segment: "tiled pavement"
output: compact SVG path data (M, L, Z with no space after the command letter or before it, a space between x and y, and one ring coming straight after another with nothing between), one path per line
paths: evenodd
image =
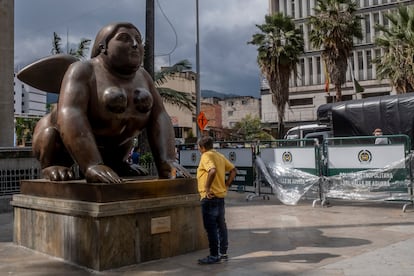
M60 259L55 258L12 244L13 213L0 213L0 275L127 275L310 275L348 275L403 276L414 275L414 208L408 207L406 212L402 212L402 203L332 201L331 207L312 207L312 201L301 200L298 205L292 206L283 205L272 195L268 201L258 198L246 202L246 194L231 192L226 200L226 215L229 232L229 261L224 263L204 266L197 264L197 259L208 255L208 250L197 251L192 253L102 272L91 271L68 263Z

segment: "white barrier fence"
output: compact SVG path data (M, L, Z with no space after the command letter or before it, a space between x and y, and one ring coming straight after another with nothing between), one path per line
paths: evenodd
M271 193L276 195L280 201L286 204L295 204L307 193L311 190L316 191L316 196L323 204L329 198L333 198L357 200L361 199L376 200L400 200L412 202L412 187L410 143L409 137L405 135L392 135L386 137L392 142L388 144L374 144L375 136L359 137L335 138L326 139L322 146L317 141L308 139L266 141L258 143L245 142L246 147L216 148L232 161L240 172L232 189L253 193L257 196ZM183 148L180 152L180 163L195 176L200 156L197 149L187 149ZM255 197L250 195L249 199Z

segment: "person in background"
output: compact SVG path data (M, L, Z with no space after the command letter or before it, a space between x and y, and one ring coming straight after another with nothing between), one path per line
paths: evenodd
M137 147L136 145L133 149L131 156L132 165L133 164L139 164L140 155L138 151L139 151L138 145Z
M383 137L379 137L375 139L375 144L388 144L390 143L388 138ZM373 133L374 136L382 136L383 134L382 130L380 128L376 128Z
M225 220L225 204L224 199L230 186L236 175L237 171L235 167L225 156L213 149L213 139L209 136L203 136L198 141L198 148L201 154L199 165L197 171L197 177L198 189L201 199L201 205L204 227L207 233L209 245L210 255L204 258L198 260L198 264L212 264L227 260L228 238L227 228ZM230 173L226 181L225 177L226 171Z

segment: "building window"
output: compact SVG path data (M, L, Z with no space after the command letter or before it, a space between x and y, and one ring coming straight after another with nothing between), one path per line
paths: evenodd
M327 96L326 99L326 103L331 103L335 102L336 98L336 96ZM352 95L342 95L341 99L343 100L341 101L345 101L352 100Z
M296 106L313 105L313 98L301 98L297 99L291 99L289 100L289 104L291 107Z
M246 105L247 103L247 101L246 100L242 100L241 103L242 105Z
M368 43L372 42L371 41L371 30L370 15L368 14L367 13L364 17L365 25L366 41Z
M372 55L371 50L367 50L366 54L367 56L367 79L372 79L373 72L372 67L373 69L372 62Z
M313 67L313 63L312 58L311 56L308 60L309 72L309 84L312 85L313 85L313 74L314 76Z
M377 12L378 13L374 13L373 16L374 22L374 26L379 25L380 21L379 22L380 16L381 15ZM379 32L375 27L374 32L375 32L375 36L377 36Z
M175 138L183 138L183 128L181 127L174 127L174 132Z
M301 59L300 60L300 75L301 81L300 79L301 85L305 85L305 62L303 58Z
M233 111L228 111L227 115L228 113L228 116L233 116Z
M389 19L387 18L383 15L383 26L385 27L389 27Z
M321 57L319 56L317 58L316 56L316 61L317 77L317 84L321 84Z
M291 0L291 17L294 18L295 18L295 0Z
M233 100L232 102L231 100L229 103L228 101L228 106L233 106L234 104Z
M357 53L358 67L358 80L362 80L363 78L363 70L364 66L363 57L363 53L362 51L358 51Z

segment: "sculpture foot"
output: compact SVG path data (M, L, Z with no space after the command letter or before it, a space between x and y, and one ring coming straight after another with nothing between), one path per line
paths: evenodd
M73 170L71 168L63 166L50 166L43 169L42 168L42 172L43 178L47 179L51 181L62 181L73 180L75 177Z

